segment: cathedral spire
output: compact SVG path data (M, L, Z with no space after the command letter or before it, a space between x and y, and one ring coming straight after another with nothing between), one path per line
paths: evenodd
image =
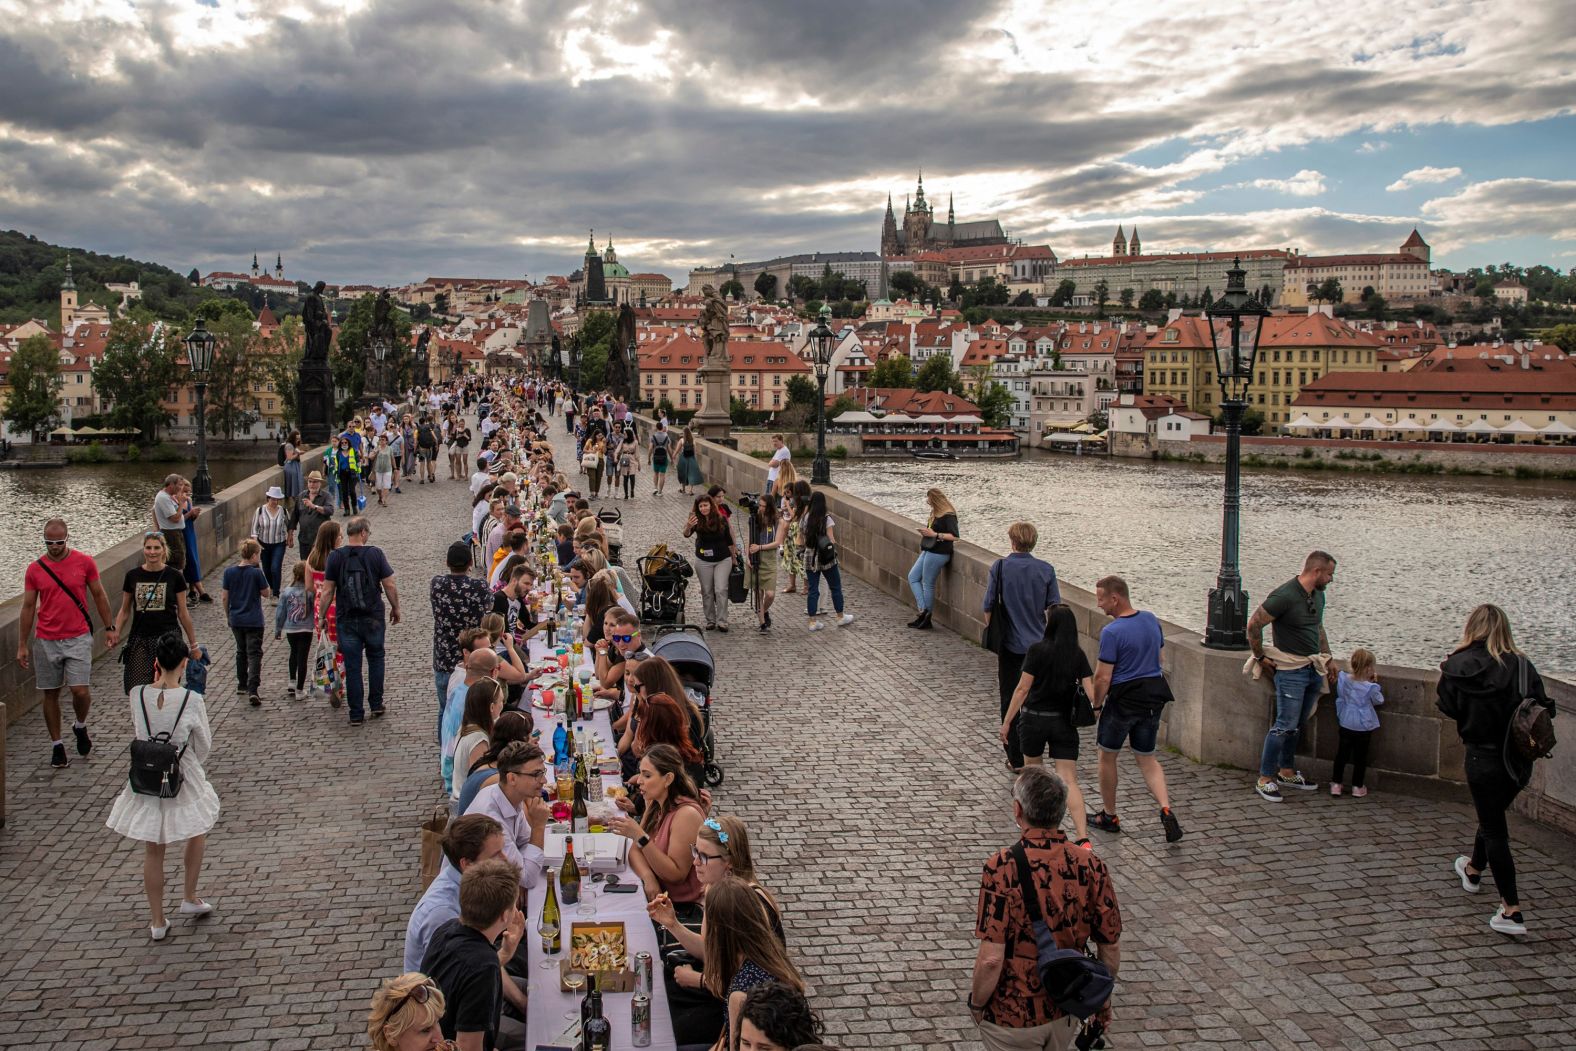
M953 204L953 195L949 193L948 223L949 227L955 224L955 216Z
M923 177L922 168L919 168L915 200L916 207L922 210L928 210L927 208L923 185Z
M595 246L594 235L594 228L590 228L588 234L588 241L587 256L593 256L598 254Z

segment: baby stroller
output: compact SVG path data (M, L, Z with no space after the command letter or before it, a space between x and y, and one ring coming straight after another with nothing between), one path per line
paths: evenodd
M684 622L685 596L689 579L693 574L693 569L685 558L669 553L663 548L636 560L636 564L643 581L639 615L643 623L672 625Z
M601 526L608 545L608 559L610 564L621 566L622 532L622 512L615 508L604 508L598 510L596 517Z
M723 783L724 771L715 760L715 745L711 712L711 693L714 680L714 661L701 629L693 625L676 624L671 627L657 629L655 640L650 643L651 653L668 661L678 674L690 699L701 711L703 730L701 748L704 759L704 779L706 787L716 787Z

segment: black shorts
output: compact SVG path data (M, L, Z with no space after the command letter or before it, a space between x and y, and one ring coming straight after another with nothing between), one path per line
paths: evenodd
M1051 760L1077 760L1079 752L1079 737L1077 729L1072 725L1070 712L1060 711L1037 711L1026 708L1020 711L1018 723L1021 750L1026 758L1039 758L1047 751Z

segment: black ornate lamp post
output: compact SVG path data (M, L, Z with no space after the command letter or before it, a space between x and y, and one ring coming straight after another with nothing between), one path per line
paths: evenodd
M812 466L812 483L818 485L830 485L830 467L825 450L826 408L825 403L825 387L830 370L835 337L828 324L831 310L823 305L816 327L809 334L812 364L817 380L819 392L817 407L817 450Z
M1216 587L1209 593L1205 647L1229 650L1247 650L1248 597L1242 586L1239 564L1240 502L1240 452L1241 430L1263 322L1269 311L1246 291L1244 270L1237 258L1229 271L1225 292L1206 310L1222 398L1220 403L1227 437L1227 451L1223 516L1221 560Z
M211 478L207 461L205 403L208 373L212 366L216 342L214 335L206 328L204 319L198 316L192 330L185 340L189 364L194 380L196 396L197 448L198 465L192 481L193 503L208 506L214 502Z

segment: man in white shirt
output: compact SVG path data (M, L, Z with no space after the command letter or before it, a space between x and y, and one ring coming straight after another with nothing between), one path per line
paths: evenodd
M490 816L503 828L503 856L520 867L522 887L533 887L540 879L545 856L542 849L547 825L551 819L551 808L540 796L546 781L546 767L542 749L534 743L514 742L505 747L499 756L497 766L500 781L479 791L466 813Z
M388 418L386 414L380 409L374 409L369 416L369 421L375 434L382 434L387 426Z
M153 515L156 528L163 534L167 548L166 565L176 570L184 570L186 559L184 536L185 518L176 499L184 480L180 474L171 474L166 477L163 487L156 493L153 503Z
M774 450L770 459L766 487L766 494L770 495L774 492L782 463L791 459L791 452L786 446L783 434L777 434L772 437Z

